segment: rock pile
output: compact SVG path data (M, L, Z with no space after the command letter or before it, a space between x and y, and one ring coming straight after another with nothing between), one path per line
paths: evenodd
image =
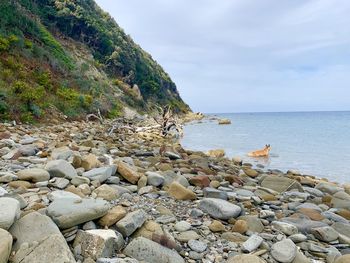
M12 262L19 263L33 262L126 263L142 262L157 263L197 262L260 263L314 263L318 262L337 263L350 262L350 185L341 185L293 171L264 170L258 169L247 163L222 157L183 149L180 145L175 145L161 155L160 148L168 142L152 134L140 133L109 133L105 125L94 123L72 122L59 125L34 126L1 124L0 132L0 263Z

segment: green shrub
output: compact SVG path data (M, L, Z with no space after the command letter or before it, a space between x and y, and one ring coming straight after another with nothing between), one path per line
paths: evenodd
M41 86L33 87L26 83L22 81L17 81L13 84L12 88L12 92L22 101L28 104L40 100L43 96L45 91L43 87Z
M7 38L6 38L2 36L0 36L0 52L3 51L7 51L9 49L10 45L10 43Z

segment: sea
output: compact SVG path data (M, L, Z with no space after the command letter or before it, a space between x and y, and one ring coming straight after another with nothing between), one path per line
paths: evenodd
M184 136L181 143L185 149L193 150L206 151L213 149L224 149L228 158L240 156L244 161L266 169L278 169L285 172L290 169L297 170L303 174L326 178L331 181L343 183L350 183L350 111L342 112L285 112L263 113L245 113L207 114L205 119L187 124L184 128ZM247 156L248 152L263 148L267 144L272 145L269 158L252 158ZM218 125L217 118L228 118L233 122L229 125Z

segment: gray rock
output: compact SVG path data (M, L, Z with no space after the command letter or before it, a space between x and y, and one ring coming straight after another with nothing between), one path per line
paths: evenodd
M0 228L0 263L7 263L11 252L13 239L11 235L5 230Z
M0 197L3 196L8 193L5 189L0 186Z
M181 156L178 154L173 152L167 151L164 153L164 156L170 158L168 159L174 160L181 159Z
M182 242L188 242L190 240L195 240L199 238L200 236L197 234L198 233L192 230L188 231L182 232L175 238L179 241Z
M62 160L66 160L73 155L73 151L69 149L69 148L65 146L65 147L56 148L52 151L51 156L53 160L62 159Z
M307 236L303 235L305 234L297 233L299 234L294 234L290 236L289 235L289 239L290 239L295 243L303 242L307 240Z
M333 228L329 226L327 226L323 227L315 228L311 229L311 232L318 240L326 242L330 242L338 239L339 235L337 231Z
M301 192L303 191L302 187L299 182L296 181L287 177L280 176L276 176L270 175L272 176L266 176L261 183L261 186L267 188L271 189L280 193L286 192L290 190L298 190Z
M199 208L210 215L211 217L219 219L227 220L233 217L235 218L241 213L241 209L240 207L229 202L221 199L209 198L205 198L201 200L199 204Z
M349 239L350 237L350 224L346 224L339 222L335 222L332 226L332 228L336 230L339 233L348 237Z
M207 187L203 189L203 193L204 197L209 198L214 198L226 200L228 199L228 195L227 192L221 191L217 189L213 188L212 188Z
M101 257L111 257L116 251L120 251L124 244L124 240L120 233L118 233L112 230L105 230L98 229L94 230L90 230L84 231L79 230L73 244L73 248L80 246L81 250L81 255L85 258L91 257L94 261Z
M45 170L43 169L34 168L30 169L25 169L18 172L17 173L18 178L21 180L35 182L33 183L47 181L50 179L50 174Z
M66 188L69 184L70 181L68 179L64 178L60 178L56 177L58 178L54 178L50 180L49 185L50 186L60 189L62 189Z
M54 201L60 199L68 199L81 200L81 197L73 193L66 191L60 190L56 190L58 191L53 191L49 193L48 194L47 196L49 200L53 202Z
M20 204L17 199L5 197L1 197L0 200L0 228L7 230L9 229L16 219L18 219L20 215Z
M147 176L147 181L148 185L151 185L157 187L164 184L165 180L163 176L158 173L154 172L151 172L149 171L144 174Z
M207 248L207 244L203 242L196 240L189 240L188 242L188 246L194 251L199 253L204 252Z
M139 228L143 225L147 218L146 217L146 213L142 210L137 210L135 211L127 214L124 218L117 222L116 227L119 232L123 234L124 238L129 236L133 233Z
M155 263L165 263L163 262L172 263L185 263L184 259L175 251L167 248L159 244L148 239L141 237L132 240L124 250L124 254L134 258L140 261L143 261Z
M282 263L289 263L293 262L293 261L296 256L297 252L297 248L292 240L288 239L285 239L272 245L270 253L275 260Z
M32 156L36 155L36 154L38 151L37 147L34 145L24 145L20 147L19 147L18 151L20 152L22 156Z
M310 233L312 228L327 226L327 224L323 222L311 220L307 217L301 217L299 218L284 218L280 220L280 221L292 224L298 228L299 232L304 233Z
M51 177L63 177L70 180L77 176L77 173L73 166L68 162L64 160L52 160L54 161L50 161L46 164L45 169L49 172Z
M65 240L61 234L55 234L47 237L39 241L24 245L20 249L15 255L12 261L14 263L48 263L46 262L55 263L76 263L76 262Z
M139 263L139 261L135 259L129 258L100 258L95 262L98 263Z
M259 233L263 232L264 228L264 226L261 221L257 216L249 215L245 216L241 216L237 219L242 220L243 220L247 222L248 227L248 231L254 232L255 233Z
M105 181L110 177L116 173L116 166L112 165L114 166L109 166L105 167L95 168L89 171L83 173L82 176L89 178L92 181L98 180L101 183Z
M202 217L204 214L202 210L195 208L191 210L190 215L191 217L196 218Z
M321 191L315 188L309 187L303 187L304 191L314 196L319 197L323 197L325 194Z
M331 195L335 194L335 193L340 191L344 191L344 189L338 186L331 184L332 183L321 182L316 185L315 189L317 189L325 193L327 193Z
M175 229L179 232L183 232L187 231L191 228L191 224L186 221L180 221L176 223L174 227L175 227Z
M255 234L254 234L247 239L242 245L242 250L243 252L247 252L249 253L255 250L262 244L263 240L261 237Z
M334 213L330 211L326 211L322 213L321 214L321 215L330 220L334 222L338 222L348 224L349 222L349 221L341 216Z
M0 183L8 183L12 181L18 180L17 174L16 176L15 174L8 172L0 172Z
M75 185L73 186L78 186L84 184L88 184L90 183L90 179L86 177L81 176L77 176L75 177L71 180L71 184Z
M308 209L312 209L318 211L318 212L322 212L322 210L318 205L311 203L304 203L300 205L299 205L294 209L298 210L304 208Z
M286 235L291 236L289 235L297 234L298 232L298 228L295 226L291 224L284 222L279 221L275 221L271 224L273 228L285 234Z
M109 203L103 200L84 199L80 200L68 199L57 199L48 206L47 211L48 214L58 226L62 229L66 229L88 221L96 219L101 217L105 215L109 209Z
M332 207L337 208L341 208L350 209L350 195L342 191L336 192L333 196L331 201Z

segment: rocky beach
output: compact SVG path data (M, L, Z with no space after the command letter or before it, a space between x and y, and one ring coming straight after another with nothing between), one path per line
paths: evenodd
M206 153L182 149L180 144L147 130L114 128L111 121L97 122L73 121L43 125L18 125L3 122L0 126L0 263L12 262L17 263L131 263L142 262L155 263L210 262L223 263L346 263L350 262L350 184L342 185L294 171L265 170L243 162L238 158L228 159L221 150ZM128 121L128 126L144 126L144 121Z

